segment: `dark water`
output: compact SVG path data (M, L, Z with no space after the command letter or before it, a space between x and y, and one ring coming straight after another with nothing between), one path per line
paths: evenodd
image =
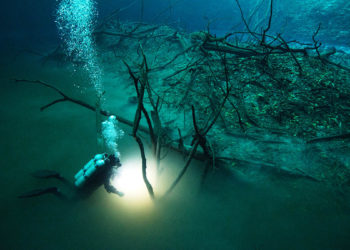
M45 20L53 21L54 1L21 1L17 12L10 12L15 8L9 4L2 9L1 22L3 32L1 37L0 94L0 156L0 181L1 249L243 249L350 249L350 207L348 194L335 192L331 187L305 179L279 178L273 175L258 173L249 177L235 171L219 170L209 177L204 186L199 186L203 167L200 162L194 162L173 194L167 199L152 203L147 198L139 200L118 197L107 193L102 187L86 200L75 202L66 202L49 195L28 199L18 199L17 195L35 188L61 184L56 180L39 180L31 177L30 173L39 169L55 170L70 179L97 151L96 142L95 113L70 103L61 103L42 112L38 109L59 96L51 90L28 83L15 83L12 78L38 79L52 83L72 95L83 96L84 101L94 103L94 91L90 85L79 84L85 79L70 70L53 64L42 64L40 58L30 53L18 53L19 48L38 48L45 51L54 46L57 36L54 24ZM182 29L193 30L205 27L208 19L220 16L213 26L220 32L237 21L227 21L232 13L238 14L231 1L223 1L215 12L216 1L191 1L186 8L175 7L154 22L169 23ZM117 85L110 77L105 83L108 96L105 106L113 109L128 117L133 117L135 107L116 101L125 95L126 87ZM160 196L184 164L183 157L171 152L164 164L172 167L163 173L162 180L156 187L156 195ZM125 161L139 157L138 147L132 138L128 127L121 125L126 134L120 142L121 159ZM167 7L167 3L177 1L165 1L157 5L157 1L148 1L145 20L152 21L154 13ZM102 16L116 7L125 6L127 1L106 1L99 6ZM140 18L140 2L136 1L135 7L122 15L125 20ZM348 41L344 38L338 42L346 47ZM241 5L249 9L250 0Z

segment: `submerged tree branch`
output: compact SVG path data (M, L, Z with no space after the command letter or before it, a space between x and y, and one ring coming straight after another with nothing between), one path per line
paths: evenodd
M186 172L192 160L193 159L199 145L199 140L197 140L193 146L191 151L189 155L183 168L175 180L172 184L167 191L166 191L164 196L166 196L170 194L177 185L183 176Z
M321 142L326 142L336 140L346 139L350 139L350 133L344 133L346 134L342 134L333 136L322 137L316 138L309 140L305 143L310 144Z
M268 24L267 28L265 29L264 30L262 35L261 44L265 44L266 33L270 30L271 26L272 17L273 13L273 0L271 0L270 3L270 12Z
M130 68L126 62L124 62L127 67L129 71L130 76L134 79L135 89L137 93L138 99L138 106L135 115L132 134L138 144L140 150L142 162L142 173L143 179L149 194L152 200L155 200L153 188L147 177L147 163L144 148L143 143L141 139L137 134L141 119L142 112L144 114L147 120L149 127L149 134L150 132L152 142L154 143L154 137L152 125L150 121L150 119L147 112L144 107L143 102L146 85L147 84L143 81L138 79L132 72ZM143 62L142 67L146 67L145 59L145 57ZM137 85L141 85L140 87Z
M96 112L96 107L93 106L87 103L77 99L71 97L67 95L62 91L56 87L52 85L39 80L14 79L12 79L16 82L20 82L31 83L41 85L46 87L52 89L61 95L63 98L52 102L40 108L41 111L43 111L47 108L52 106L60 102L65 102L65 101L74 103L78 105L86 108L92 111ZM108 111L102 110L100 111L101 115L106 116L114 115L118 121L122 123L131 127L133 127L134 122L126 119L116 114L111 113ZM140 125L139 126L139 130L146 133L149 133L148 128L144 126Z
M143 179L149 194L152 200L156 199L155 198L153 188L147 177L147 166L145 153L144 148L142 141L139 136L135 134L134 136L137 143L138 143L140 150L142 161L142 173Z

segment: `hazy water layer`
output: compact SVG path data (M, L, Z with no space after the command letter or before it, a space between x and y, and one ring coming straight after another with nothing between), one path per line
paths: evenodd
M52 180L35 180L29 174L33 171L44 168L58 171L70 178L95 152L95 140L94 113L72 104L62 103L42 112L38 111L40 107L56 98L57 94L50 90L35 85L15 83L8 79L15 77L26 77L51 81L70 91L69 86L61 84L71 80L69 74L62 74L62 69L33 66L21 61L11 66L5 66L1 76L1 96L0 100L1 120L1 172L0 176L1 190L1 244L3 249L350 249L350 213L345 201L331 192L329 188L306 180L283 180L261 175L249 180L241 175L218 171L209 179L204 188L199 189L200 166L192 166L177 190L169 199L151 206L147 205L127 202L100 189L89 199L74 203L65 203L53 196L45 196L24 200L16 199L17 194L34 188L59 184ZM121 155L126 157L138 151L131 137L126 136L121 143ZM173 169L175 173L180 169Z

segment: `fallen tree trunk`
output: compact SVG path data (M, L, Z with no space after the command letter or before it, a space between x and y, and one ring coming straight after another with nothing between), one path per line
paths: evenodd
M320 181L319 180L311 176L304 173L300 170L300 173L290 170L285 169L281 169L277 166L273 164L264 162L260 162L248 160L244 160L236 158L217 156L216 159L218 160L234 162L237 164L248 166L258 166L262 170L274 174L288 176L292 176L298 178L305 178L316 181ZM14 79L15 82L20 82L31 83L41 85L54 90L62 96L62 98L56 100L40 108L40 111L43 111L47 108L52 106L57 103L66 101L74 103L90 110L96 112L96 108L89 104L80 100L70 97L56 87L52 85L39 80ZM208 159L206 154L200 149L195 150L195 154L193 150L193 146L184 145L184 147L180 148L177 140L174 140L174 142L165 146L170 149L175 151L192 157L198 160L203 161ZM134 127L134 122L126 119L118 115L105 110L101 110L101 115L106 116L114 115L118 121L130 127ZM307 143L312 143L322 141L326 141L334 139L349 138L350 134L344 134L344 135L321 138L317 138L313 140L308 141ZM139 125L138 128L139 131L149 134L149 128L145 126Z

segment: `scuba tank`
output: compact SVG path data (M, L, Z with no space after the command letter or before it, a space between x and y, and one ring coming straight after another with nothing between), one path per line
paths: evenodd
M78 187L83 187L86 182L96 171L96 170L102 168L104 165L105 167L105 159L106 161L108 155L106 154L98 154L86 164L84 166L74 177L75 179L75 186Z
M102 160L107 157L103 154L98 154L96 155L95 155L93 159L91 159L88 163L87 162L84 166L74 177L75 179L79 179L83 174L85 172L91 167L94 165L95 161Z

